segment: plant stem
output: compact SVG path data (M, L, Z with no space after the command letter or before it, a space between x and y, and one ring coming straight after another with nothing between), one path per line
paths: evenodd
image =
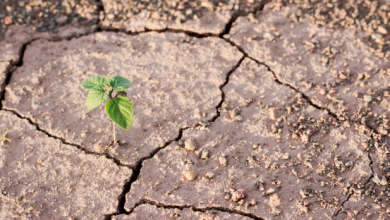
M117 143L116 134L116 125L112 120L113 127L113 131L114 145Z

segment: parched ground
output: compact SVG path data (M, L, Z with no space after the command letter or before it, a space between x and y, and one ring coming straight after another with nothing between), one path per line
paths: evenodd
M203 219L390 219L390 203L389 112L390 106L389 27L390 5L385 1L326 1L304 2L251 0L245 1L129 1L103 0L9 1L0 2L0 137L0 206L0 219ZM92 75L123 76L135 85L127 92L135 108L134 123L129 131L118 129L119 145L111 145L111 124L102 106L88 112L86 106L86 91L79 86L82 80Z

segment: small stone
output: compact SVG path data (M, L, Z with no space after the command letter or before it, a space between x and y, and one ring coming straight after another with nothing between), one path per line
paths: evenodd
M201 121L197 123L201 125L203 126L207 126L206 127L211 125L211 122L205 121Z
M345 165L345 166L351 168L349 167L353 167L353 161L348 161Z
M113 14L108 14L107 17L110 21L111 20L115 18L115 15Z
M206 172L205 177L209 179L213 178L215 174L212 172Z
M190 151L195 151L196 147L196 144L194 140L190 138L186 140L184 144L185 145L185 149L189 150Z
M208 159L208 156L209 154L207 149L203 149L201 154L201 158L204 159Z
M282 157L282 159L286 160L290 158L290 157L289 153L285 153Z
M187 171L183 172L183 174L186 178L187 179L191 181L193 181L197 176L197 172L193 170L189 170L191 171Z
M262 182L258 182L257 185L259 191L264 191L265 190L264 186Z
M273 215L277 216L281 214L281 210L275 207L272 207L271 205L271 211L270 211L272 215Z
M267 195L271 194L275 192L275 189L271 188L269 189L264 193Z
M234 121L241 122L243 121L243 117L240 115L238 115L234 117Z
M382 178L380 182L378 183L383 186L389 185L388 184L387 180L385 176L382 176Z
M309 136L306 134L301 136L301 141L304 143L309 143Z
M386 35L387 33L388 35L388 31L382 26L379 26L377 30L378 33Z
M375 174L374 179L373 177L373 182L377 184L378 185L380 185L381 180L379 179L378 175Z
M270 206L275 207L277 207L281 205L281 200L279 196L275 193L276 194L271 195L269 200Z
M230 200L231 196L230 194L226 194L224 198L226 199L224 200Z
M276 109L275 108L271 108L269 109L270 117L272 120L276 120Z
M257 203L258 202L254 199L252 199L249 204L252 206L256 205Z
M207 213L202 213L201 216L201 220L214 220L216 217L213 213L209 212L205 212Z
M240 199L245 198L245 194L243 189L238 189L237 191L233 192L232 197L232 201L236 202Z
M271 41L275 38L274 37L271 33L267 32L266 31L263 35L263 38L268 40Z
M201 1L201 6L207 8L213 8L213 6L212 2L206 1Z
M9 25L12 24L12 20L11 16L6 16L4 19L4 23L5 25Z
M239 114L239 110L236 108L232 109L230 112L229 110L229 115L231 119L233 119Z
M238 205L240 205L240 206L244 204L244 200L242 199L238 201Z
M302 198L307 198L307 196L304 190L300 190L299 193L300 194Z
M336 168L340 169L342 165L343 166L344 165L342 161L336 161L335 164Z
M221 155L218 159L221 166L226 166L227 165L227 161L226 157L222 156Z
M372 97L368 95L364 95L363 100L366 102L371 102L372 101Z

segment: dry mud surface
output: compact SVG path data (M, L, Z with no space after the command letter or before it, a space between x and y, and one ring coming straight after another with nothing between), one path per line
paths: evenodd
M390 219L390 196L389 127L390 89L388 4L384 1L292 3L285 1L163 1L70 1L46 3L31 1L20 3L0 3L6 9L0 9L0 136L9 131L0 141L0 219L203 219ZM122 76L129 79L135 86L127 91L135 110L133 127L128 131L118 129L119 145L111 145L111 125L103 105L91 111L86 108L87 92L80 87L81 80L93 75Z
M124 184L133 172L128 167L119 167L113 162L103 156L89 155L72 146L64 145L61 141L49 137L43 133L36 130L35 126L9 112L1 111L1 134L8 129L12 130L7 137L12 141L0 144L0 166L1 170L0 185L1 192L0 197L0 219L64 219L71 216L83 219L103 219L104 214L115 212L117 207L118 197L122 190Z

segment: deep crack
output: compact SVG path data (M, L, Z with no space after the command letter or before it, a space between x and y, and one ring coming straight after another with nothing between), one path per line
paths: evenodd
M116 213L108 214L105 219L111 219L112 216L117 215L123 214L127 214L131 213L129 212L124 208L126 201L126 195L131 189L132 183L134 183L138 178L140 174L143 164L143 162L153 157L161 150L165 148L172 143L181 139L184 130L191 128L192 127L184 127L186 128L181 128L180 127L178 136L175 139L167 141L164 145L152 151L149 156L144 157L139 160L135 166L131 167L133 171L133 173L130 179L124 184L122 192L119 196L118 198L119 202L118 203L117 211Z
M113 157L107 153L101 153L90 151L84 148L80 145L73 143L67 142L64 138L51 134L48 132L40 128L38 124L33 122L34 121L27 117L25 117L23 116L16 111L11 109L4 108L1 110L9 112L15 115L19 118L25 120L26 120L32 125L36 127L36 131L37 130L43 133L49 137L52 138L59 140L63 143L63 144L68 145L75 147L80 150L87 154L99 156L104 156L108 159L112 161L117 165L121 167L127 167L131 168L130 166L123 164L117 159Z
M312 106L320 110L326 110L328 114L340 121L340 118L334 113L328 109L317 105L312 102L309 97L290 84L280 81L276 75L268 65L252 57L241 47L229 39L222 37L229 33L234 23L239 17L252 13L256 13L264 8L267 1L251 12L244 13L240 12L234 13L221 34L207 33L199 33L186 30L166 28L159 30L155 30L145 29L145 31L131 32L120 29L100 27L88 33L72 35L68 37L48 39L42 38L34 38L23 44L20 49L18 61L11 61L8 67L5 82L1 87L0 102L0 110L4 110L12 113L22 119L28 120L30 124L34 125L37 130L45 134L49 137L60 140L64 144L73 146L86 153L99 156L104 155L106 158L111 160L119 166L125 166L132 169L133 173L129 180L124 184L122 192L118 197L118 202L117 213L106 215L106 219L110 219L112 216L122 214L130 214L138 205L147 204L165 208L180 208L178 209L190 208L197 211L217 210L241 215L256 219L262 219L250 213L229 209L222 207L215 207L197 208L189 205L175 206L164 205L153 201L144 199L139 203L130 211L125 211L126 194L131 190L131 186L138 178L142 168L143 162L149 159L173 142L181 139L183 131L189 128L189 127L179 129L179 135L174 139L167 142L161 147L157 148L148 156L140 159L135 166L131 167L127 165L123 165L119 160L106 153L103 154L89 151L85 149L80 145L68 142L63 138L51 134L41 128L29 118L21 116L18 112L8 109L3 109L2 103L5 98L5 87L9 84L15 70L23 65L24 53L28 45L39 39L44 39L50 41L70 40L74 38L78 38L100 32L110 32L123 33L129 35L138 35L143 33L152 32L162 33L166 32L175 33L183 33L190 37L200 38L213 37L217 37L224 40L241 52L243 56L233 68L228 72L224 83L219 88L223 94L220 103L216 106L217 114L210 121L214 122L220 115L219 109L224 101L225 95L222 88L229 83L229 77L240 65L245 58L249 58L259 64L265 66L273 75L276 83L287 86L296 92L302 94L302 97ZM372 174L364 185L364 186L372 179L374 174L372 166L373 162L368 152ZM375 133L379 134L375 129L365 123L366 127ZM104 11L103 4L98 0L99 5L99 11ZM341 207L348 201L352 195L351 193L346 200L342 202ZM337 216L342 209L340 208L334 216ZM352 121L354 123L359 123Z
M269 0L262 2L251 11L248 12L240 10L234 12L229 20L226 24L224 29L221 34L220 34L217 36L221 38L225 35L229 34L232 27L234 23L239 17L246 16L251 13L255 14L263 10L265 5L271 1Z
M208 122L215 122L215 121L219 116L220 118L220 109L222 105L225 100L225 94L223 90L224 86L226 86L229 82L230 77L232 73L236 71L236 69L240 66L243 61L243 60L248 56L244 55L243 56L231 70L227 73L226 78L224 83L219 86L219 88L221 92L221 100L216 107L216 110L217 114Z
M161 203L148 199L143 198L128 212L124 214L130 215L134 210L136 208L141 205L146 204L152 205L158 207L158 208L171 209L178 209L182 210L186 208L190 209L194 211L204 212L209 211L217 211L226 212L231 214L235 214L243 216L257 220L264 220L264 218L259 217L249 212L240 211L240 210L231 209L219 206L210 206L202 208L191 205L169 205Z

